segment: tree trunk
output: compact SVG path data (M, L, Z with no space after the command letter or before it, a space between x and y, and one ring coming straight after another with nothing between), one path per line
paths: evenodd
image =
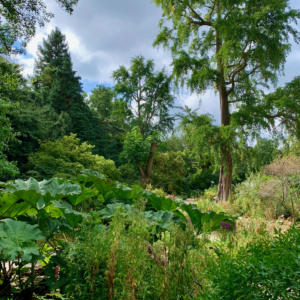
M141 181L141 185L144 189L147 185L148 183L149 185L149 178L147 178L145 171L144 172L143 168L140 163L137 163L138 168L139 170Z
M230 145L222 144L220 147L220 153L221 163L219 176L218 191L217 197L219 201L227 201L229 197L232 183L232 158L231 154ZM230 115L229 108L228 97L225 85L223 82L219 86L218 90L219 90L220 101L221 121L221 126L226 126L230 125Z
M229 197L232 183L232 158L231 154L230 145L223 145L223 143L220 147L220 154L221 162L219 178L218 189L218 193L217 195L218 201L227 201ZM228 97L227 89L226 88L224 71L223 60L220 55L217 60L217 64L219 73L219 78L217 84L218 91L219 95L220 104L221 120L221 126L226 126L230 125L230 115ZM219 34L218 30L216 30L216 54L218 54L222 46L222 40ZM221 13L220 2L217 2L218 18L221 18Z
M232 159L230 151L227 147L221 147L220 152L221 150L221 162L219 178L218 189L218 193L217 195L218 201L227 201L230 195L230 193L232 182Z
M143 169L140 163L137 163L141 178L141 184L144 189L148 184L152 183L151 182L151 178L153 166L154 158L158 146L156 141L152 142L149 156L147 162L146 166L146 170Z

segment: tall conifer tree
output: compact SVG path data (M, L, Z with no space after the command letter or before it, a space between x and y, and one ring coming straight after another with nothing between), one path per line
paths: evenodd
M57 113L65 112L68 113L71 119L71 124L70 132L76 133L79 138L83 141L87 141L91 144L95 145L95 152L104 155L102 150L103 132L100 120L96 116L89 108L85 102L82 93L80 78L73 69L72 62L65 36L64 36L57 27L48 37L39 48L38 58L35 67L35 72L34 85L36 89L41 96L41 102L52 106Z
M39 53L35 68L36 75L35 80L35 85L42 93L42 101L46 104L50 104L57 112L68 111L72 105L78 104L83 101L81 94L82 92L80 81L80 77L76 76L76 72L73 69L71 58L65 38L65 37L57 27L48 37L48 39L43 41L42 46L39 46Z

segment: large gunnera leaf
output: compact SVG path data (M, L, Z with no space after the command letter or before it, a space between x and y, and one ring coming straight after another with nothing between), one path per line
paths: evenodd
M38 199L42 196L49 194L52 198L77 194L81 194L81 188L78 184L74 184L70 182L55 178L48 180L44 180L40 182L33 178L29 178L27 181L21 180L16 180L15 182L8 184L8 185L4 192L12 193L16 194L21 193L27 196L36 198L37 197ZM31 192L30 196L27 192Z
M5 184L6 187L0 195L0 215L13 218L33 208L38 210L42 209L49 204L52 199L58 200L65 197L70 198L82 193L80 185L59 179L44 180L39 182L33 178L26 180L17 180L11 183Z
M37 227L37 225L31 225L25 222L12 220L13 219L5 219L0 221L0 257L5 260L13 260L19 257L23 261L27 262L31 261L33 257L39 255L39 250L35 242L44 238L41 232Z

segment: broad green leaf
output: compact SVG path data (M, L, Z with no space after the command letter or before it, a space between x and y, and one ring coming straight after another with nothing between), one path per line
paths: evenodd
M178 205L177 204L176 202L169 198L163 197L161 197L151 192L145 191L144 194L145 197L148 201L147 205L156 210L174 211L176 210Z
M75 227L82 219L83 214L73 209L73 207L68 203L64 201L59 202L57 201L52 201L52 203L54 206L62 211L66 219L70 225L71 227Z
M119 203L112 203L114 204L109 204L103 209L99 211L100 214L102 219L105 220L111 220L111 219L116 212L122 210L126 213L132 210L132 206L127 204Z
M188 214L191 221L195 229L196 229L199 233L202 228L202 217L203 213L194 205L190 204L182 204L181 207L181 209L185 211Z
M21 180L16 180L15 182L7 184L7 188L2 192L7 193L12 193L34 204L39 200L41 196L44 196L48 194L51 198L60 197L64 197L73 195L77 195L81 193L81 188L78 184L74 184L70 182L61 180L56 178L48 180L44 180L40 182L33 178L29 178L27 181Z
M147 219L148 226L157 226L161 229L166 230L168 229L174 224L173 221L174 214L172 212L166 211L160 211L156 212L150 211L146 211L145 213L146 221Z
M25 222L12 220L13 219L5 219L0 221L0 252L4 259L9 259L13 260L20 256L23 261L30 261L33 256L39 255L38 247L35 242L38 240L42 240L44 237L39 229L37 225L31 225Z

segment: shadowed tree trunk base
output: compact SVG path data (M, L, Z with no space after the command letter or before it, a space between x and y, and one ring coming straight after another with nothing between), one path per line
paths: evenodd
M146 188L147 185L151 183L151 177L153 166L155 152L156 152L158 147L157 142L152 142L149 156L147 161L146 170L143 169L140 163L137 164L140 173L141 179L141 184L143 188Z

